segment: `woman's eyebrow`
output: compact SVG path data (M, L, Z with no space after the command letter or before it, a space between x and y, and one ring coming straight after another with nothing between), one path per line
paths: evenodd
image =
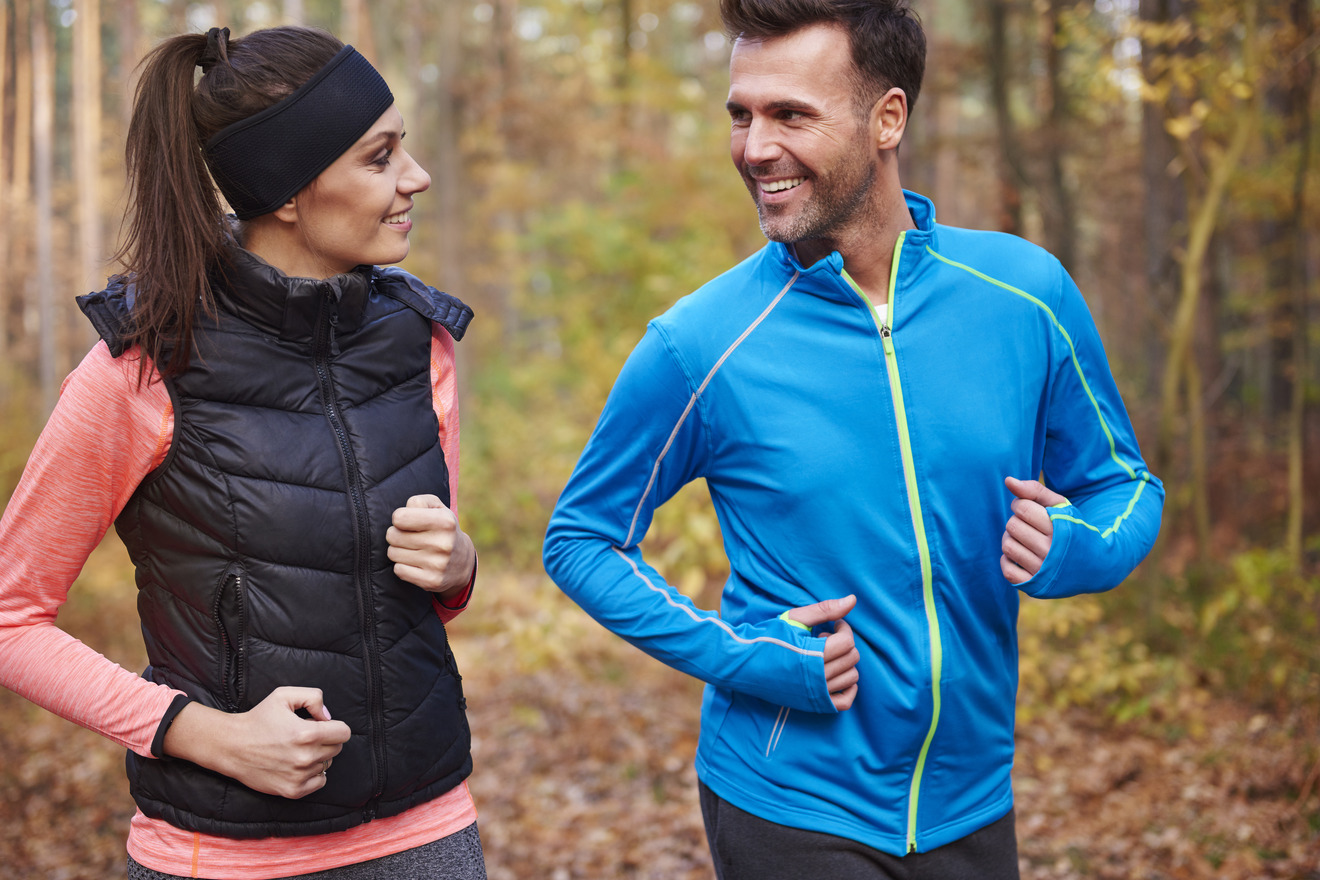
M383 142L387 143L397 138L401 139L403 135L401 133L391 130L384 130L364 139L356 147L362 149L374 148L378 143Z

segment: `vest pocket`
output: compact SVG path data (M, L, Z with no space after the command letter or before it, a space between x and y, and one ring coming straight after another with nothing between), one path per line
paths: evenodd
M220 697L227 712L237 712L242 708L246 697L246 605L243 580L240 573L232 572L224 577L213 603L213 615L219 638L219 669Z
M445 654L445 661L449 671L455 683L455 689L457 692L457 702L460 710L466 711L467 707L467 702L463 690L462 683L462 675L460 674L456 658L448 641L446 633Z

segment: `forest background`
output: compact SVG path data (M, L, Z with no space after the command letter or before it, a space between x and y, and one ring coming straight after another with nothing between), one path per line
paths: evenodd
M1087 297L1150 463L1169 491L1158 548L1120 590L1058 603L1023 600L1018 789L1024 877L1320 877L1320 374L1314 356L1320 288L1320 182L1316 126L1320 12L1310 0L915 0L931 41L926 81L901 153L904 185L933 197L943 223L1016 232L1058 254ZM545 521L619 369L650 317L762 245L754 210L728 160L725 97L729 49L713 0L215 0L4 0L0 40L0 497L8 498L63 378L94 340L72 297L104 285L125 205L122 147L137 61L161 36L226 24L237 33L288 21L327 27L375 61L393 87L410 130L409 147L434 179L416 206L408 269L475 306L478 317L459 349L463 401L462 520L482 552L483 596L454 626L473 702L479 772L474 778L493 877L709 877L690 767L698 688L607 636L548 584L538 561ZM0 691L0 854L11 877L116 877L128 812L115 748ZM662 508L646 543L653 558L699 605L713 607L726 571L715 514L698 484ZM142 665L126 561L112 536L87 568L60 622L130 668Z

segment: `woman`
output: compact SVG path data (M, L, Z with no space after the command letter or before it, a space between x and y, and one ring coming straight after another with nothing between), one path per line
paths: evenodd
M453 345L472 316L467 307L399 270L377 268L407 256L413 197L429 187L429 176L403 149L403 122L385 82L361 55L320 30L277 27L230 41L228 29L171 38L150 53L140 82L126 148L132 196L124 275L78 301L103 338L70 377L0 523L0 684L127 747L130 788L138 808L128 837L128 877L485 877L467 776L471 767L465 704L443 624L465 606L475 576L476 552L452 512L459 444ZM139 611L151 666L137 677L56 628L55 615L78 571L113 520L135 564ZM236 215L223 214L216 185Z

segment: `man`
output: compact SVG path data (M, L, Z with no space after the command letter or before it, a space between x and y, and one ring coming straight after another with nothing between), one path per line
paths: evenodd
M937 226L930 201L901 189L896 156L924 68L925 36L902 0L722 0L724 23L734 39L729 98L732 158L755 202L769 245L655 319L625 366L550 523L544 551L546 570L569 595L605 626L659 659L707 682L697 763L704 816L717 873L723 880L816 877L1018 877L1011 776L1017 665L1017 591L1050 598L1111 589L1149 552L1158 528L1164 490L1146 470L1085 303L1057 259L1015 236ZM696 477L706 479L720 521L731 570L718 615L697 609L641 557L638 548L655 508Z

